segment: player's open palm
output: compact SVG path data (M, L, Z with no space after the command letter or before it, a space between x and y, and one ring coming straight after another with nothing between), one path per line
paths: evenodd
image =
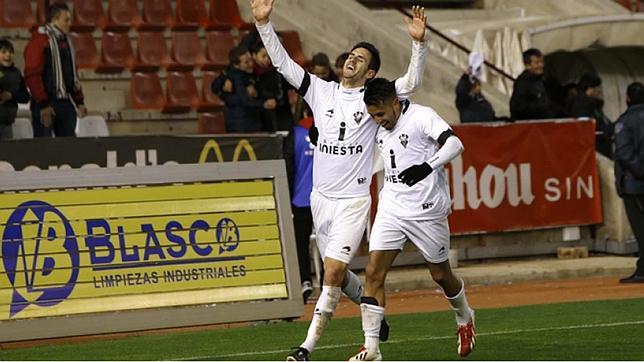
M273 7L274 0L250 0L251 7L253 16L258 23L265 23L267 22Z
M412 11L412 18L405 17L404 20L407 25L409 34L414 40L419 41L423 41L425 36L425 32L426 18L425 11L424 7L418 6L413 6Z

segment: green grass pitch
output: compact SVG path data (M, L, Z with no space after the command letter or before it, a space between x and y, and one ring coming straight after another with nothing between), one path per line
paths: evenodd
M478 309L476 316L478 338L475 350L467 360L644 360L644 299L618 300L538 305L498 309ZM0 351L0 360L283 360L290 349L303 341L309 322L282 323L194 332L169 333L164 335L130 337L121 339ZM392 328L389 341L380 345L384 360L457 360L454 316L451 311L387 316ZM313 360L345 360L356 352L363 339L359 318L332 320L312 356Z

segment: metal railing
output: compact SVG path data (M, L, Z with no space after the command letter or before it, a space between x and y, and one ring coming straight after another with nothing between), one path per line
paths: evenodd
M434 27L428 24L424 25L428 30L447 42L454 46L458 49L468 54L472 51L466 47L455 40L446 35L442 32ZM496 66L496 65L484 60L484 64L492 70L496 72L505 78L513 82L515 81L515 78L501 69ZM390 1L392 0L381 0L382 4L395 9L406 16L413 17L413 15L402 7L395 4Z

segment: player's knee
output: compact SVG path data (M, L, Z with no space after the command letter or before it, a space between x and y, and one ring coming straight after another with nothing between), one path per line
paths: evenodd
M379 268L372 264L368 264L365 270L365 275L366 283L371 286L378 287L382 285L384 281L386 274L382 268Z
M446 284L448 280L448 275L445 271L438 269L434 269L436 270L430 270L431 275L433 280L438 284L442 286Z
M324 284L334 286L341 286L345 276L346 271L346 267L343 267L335 265L325 265L324 270L325 268L324 277Z

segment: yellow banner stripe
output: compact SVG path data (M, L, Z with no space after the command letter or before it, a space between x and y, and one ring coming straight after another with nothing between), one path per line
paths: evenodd
M82 190L39 191L24 193L10 193L0 194L0 202L1 208L14 208L24 202L34 200L42 200L55 206L134 202L190 199L198 199L205 196L214 197L230 197L272 195L273 191L272 181L237 181L235 182L227 182L161 186L130 187L122 188L109 188Z
M18 265L13 286L5 273L0 279L0 288L6 290L15 288L24 288L27 284L39 289L50 288L54 286L64 286L72 277L74 270L78 270L77 283L93 282L95 278L99 279L104 276L115 275L123 276L132 273L156 273L160 275L178 270L193 269L204 269L199 273L212 273L214 268L230 268L241 265L247 270L274 269L283 268L282 256L278 253L248 256L236 255L226 255L202 258L123 263L114 263L91 266L87 263L81 263L82 267L78 269L71 269L68 262L66 268L58 267L58 260L54 269L45 273L40 270L32 271L28 263L26 273L21 261ZM83 260L88 258L85 253ZM0 303L5 299L0 298ZM203 277L210 277L210 274Z
M132 217L189 214L254 210L266 210L275 209L275 201L273 196L246 197L190 200L166 201L156 201L140 203L106 204L101 205L69 206L59 207L58 210L69 220L103 219L121 217ZM13 210L2 210L0 214L0 219L4 225ZM52 219L57 218L51 215Z
M129 255L134 252L130 252L135 246L142 260L144 254L151 254L159 248L163 249L161 253L167 256L167 250L174 250L168 254L172 257L183 257L181 251L185 244L186 255L202 256L198 251L203 253L202 248L213 248L218 249L220 245L224 247L236 244L236 235L232 232L222 233L218 241L216 229L206 229L185 230L172 230L170 235L165 232L138 233L107 236L103 235L76 237L78 247L81 252L87 250L93 245L101 245L94 248L98 256L110 255L109 246L104 246L107 238L114 251L123 249L121 245L125 246L125 254ZM64 248L65 238L57 238L53 240L28 238L21 243L19 255L32 256L36 254L41 255L52 255L56 254L69 255ZM267 226L252 226L239 228L239 242L271 239L279 238L279 229L276 224Z
M233 276L233 271L229 268L230 277L216 277L216 278L182 281L165 279L162 274L158 274L158 283L152 283L152 271L148 272L148 283L145 283L143 275L139 278L135 275L128 279L127 284L122 281L118 285L114 284L103 284L98 278L96 283L92 282L80 283L75 286L72 293L63 303L73 300L115 296L120 295L134 295L139 296L149 293L182 291L204 289L213 289L234 286L242 286L284 283L285 279L283 270L279 269L253 270L247 271L242 277L239 270ZM21 296L33 304L43 292L28 292L23 289L17 289ZM0 294L1 306L10 304L12 300L13 290L9 289L1 289ZM275 271L275 273L268 272Z
M282 284L271 284L267 285L258 285L221 288L206 290L185 291L162 293L152 293L134 298L129 295L110 297L71 300L62 302L54 306L42 307L32 305L15 315L12 319L56 316L89 313L152 308L218 303L238 301L258 300L278 298L284 298L288 296L286 286ZM9 320L9 306L1 306L0 311L0 320ZM260 271L266 275L278 273L276 271Z
M34 262L33 255L33 251L29 252L24 255L20 254L16 259L17 267L17 271L29 270L43 271L43 267L44 259L48 257L53 258L55 262L54 268L57 270L71 267L71 254L59 251L53 252L39 252L37 260ZM269 254L281 253L282 250L280 240L276 239L258 240L240 241L236 249L232 251L225 251L225 255L242 256L247 256ZM114 253L114 257L110 264L119 263L123 261L139 261L144 260L145 253L143 248L136 249L129 247L124 250L119 248L115 248ZM88 250L81 249L79 253L79 262L80 268L91 268L92 265ZM180 257L183 260L204 258L204 256L199 255L192 246L187 245L185 249L185 254ZM164 244L162 247L165 257L169 259L173 257L167 250L180 251L180 246ZM218 255L220 251L220 243L204 243L200 248L212 247L212 255ZM103 256L107 255L107 251L101 251L97 256ZM3 268L0 272L0 276L7 274ZM134 257L134 255L138 255L138 260ZM7 256L4 260L10 260ZM26 269L23 265L27 265ZM0 278L0 286L2 281Z
M185 215L141 217L129 218L102 218L109 223L111 232L117 235L117 227L121 226L126 234L131 233L140 232L142 224L152 224L157 231L164 231L169 221L175 221L185 226L186 230L196 220L205 220L211 225L215 226L219 220L226 218L233 220L237 227L259 225L273 225L277 223L277 215L275 210L268 210L266 211L247 211L233 212L211 213L204 213L192 215ZM86 225L86 221L70 221L70 225L77 236L83 236L87 234L79 231L85 231ZM55 225L60 223L60 219L47 219L43 222L33 222L33 224L42 225ZM0 224L0 233L4 232L5 224ZM22 236L26 239L30 237L26 235Z

